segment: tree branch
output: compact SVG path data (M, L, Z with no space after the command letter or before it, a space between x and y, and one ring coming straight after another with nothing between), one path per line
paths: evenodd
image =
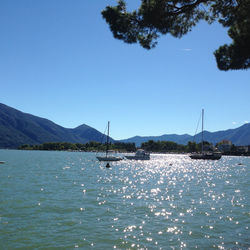
M210 1L208 0L197 0L197 1L191 4L189 4L179 7L175 5L166 4L169 6L176 9L176 11L171 14L178 15L184 13L187 11L194 9L194 8L202 3L205 3Z

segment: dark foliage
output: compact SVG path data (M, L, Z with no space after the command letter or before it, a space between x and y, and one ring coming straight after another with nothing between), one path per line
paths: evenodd
M219 70L242 69L246 69L250 67L250 4L250 0L192 0L188 1L184 0L142 0L139 9L131 12L127 11L125 0L119 0L117 6L107 6L102 12L103 17L108 24L115 38L122 40L127 43L139 43L144 49L150 49L156 46L158 37L161 35L170 34L175 37L180 38L191 30L201 19L211 23L218 20L224 27L229 27L228 33L232 40L232 44L222 46L214 52Z
M51 142L45 143L38 145L32 145L26 144L19 146L19 149L24 150L38 150L59 151L87 151L85 152L94 151L105 151L106 149L106 144L103 144L99 142L91 141L90 142L83 144L78 143L58 142ZM134 143L110 143L109 147L111 151L112 150L115 150L121 152L133 152L137 149L136 148Z

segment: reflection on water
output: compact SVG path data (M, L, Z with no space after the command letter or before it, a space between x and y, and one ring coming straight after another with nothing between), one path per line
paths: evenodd
M174 249L189 248L208 249L212 248L227 249L246 249L250 248L249 225L250 220L249 197L248 193L250 180L249 176L250 158L242 157L223 157L218 161L191 160L187 155L152 155L150 161L131 161L127 160L111 163L111 169L106 169L105 164L97 161L94 154L88 153L13 151L0 150L0 156L6 163L0 167L0 245L4 245L7 249L20 248L46 248L57 247L61 249L77 248L120 249Z

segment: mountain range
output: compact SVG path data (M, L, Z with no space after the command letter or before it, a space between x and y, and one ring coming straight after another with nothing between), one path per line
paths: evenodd
M250 123L247 123L235 129L230 129L222 131L212 132L207 131L203 131L203 136L204 140L214 144L223 140L229 140L234 144L237 146L243 146L250 145ZM144 136L146 137L137 136L122 140L120 141L126 143L131 142L135 142L136 146L140 146L142 142L146 142L150 140L159 141L171 141L176 142L176 143L185 145L190 141L201 142L202 138L202 133L200 133L194 136L193 136L186 134L181 135L173 134L169 134L158 136Z
M16 148L21 145L26 144L32 144L30 145L41 144L47 142L64 142L81 143L85 143L90 141L94 141L101 142L106 140L105 136L100 132L93 128L89 126L84 124L77 127L73 129L63 127L58 125L47 119L41 118L30 114L24 113L8 106L0 103L0 148Z
M89 126L84 124L72 129L73 128L65 128L52 122L52 121L29 114L20 111L6 105L0 103L0 148L16 148L21 145L26 144L31 144L33 145L48 142L61 142L84 143L92 141L102 142L106 140L105 135L97 130ZM213 132L204 131L204 139L214 144L225 139L232 141L233 144L238 145L250 145L250 122L244 125L235 129L231 129L223 131ZM194 137L187 134L180 135L172 134L168 135L143 137L137 136L120 141L123 142L131 142L136 144L136 146L140 146L140 144L149 140L162 141L172 141L181 144L186 144L191 141L201 142L201 133ZM114 141L112 137L110 141Z

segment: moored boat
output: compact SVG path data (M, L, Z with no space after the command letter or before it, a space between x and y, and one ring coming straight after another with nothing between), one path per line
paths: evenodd
M132 160L150 160L150 155L149 153L144 151L145 150L140 149L136 151L135 155L129 155L125 156L127 159Z
M204 147L203 142L204 144L203 135L204 119L204 109L202 109L202 136L201 147L201 152L198 152L192 153L189 155L191 159L195 159L212 160L218 160L220 159L222 155L221 152L213 151L204 151Z
M108 161L106 162L113 161L118 161L122 160L122 158L118 156L97 156L96 158L100 161Z
M108 155L110 151L109 150L109 132L110 122L108 122L108 131L106 139L106 151L104 156L96 156L96 158L100 161L107 161L105 162L114 161L119 161L123 159L124 158L122 158L118 156L116 156Z
M204 152L200 153L192 153L190 156L191 159L197 159L212 160L219 160L221 157L221 153L219 152Z

